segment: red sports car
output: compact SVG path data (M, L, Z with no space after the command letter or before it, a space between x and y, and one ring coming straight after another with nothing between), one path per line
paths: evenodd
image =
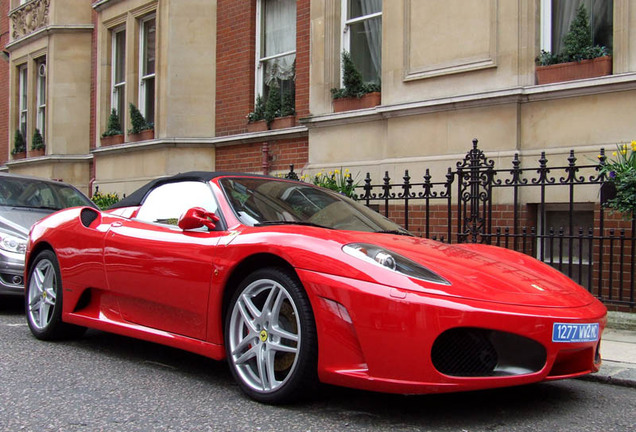
M104 213L88 207L62 210L34 225L27 244L26 286L27 321L33 334L41 340L77 335L89 327L177 347L219 360L227 358L232 373L245 394L264 403L284 403L306 394L319 382L385 392L410 394L483 389L580 376L598 370L600 337L606 322L606 308L587 291L556 270L528 256L509 250L478 244L446 244L415 237L381 215L346 197L305 183L257 175L193 172L152 181Z

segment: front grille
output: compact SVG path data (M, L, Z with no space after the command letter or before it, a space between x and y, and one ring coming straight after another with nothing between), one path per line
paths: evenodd
M432 360L435 367L444 374L454 376L487 376L492 374L497 364L497 353L492 345L488 340L484 332L478 329L458 328L444 332L435 342L432 351Z
M544 367L547 355L544 347L536 341L511 333L477 328L454 328L446 331L439 336L433 345L431 355L434 367L440 372L446 375L461 377L478 377L520 375L537 372Z

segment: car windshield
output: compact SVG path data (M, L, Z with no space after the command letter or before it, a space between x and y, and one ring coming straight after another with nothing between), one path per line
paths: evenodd
M411 235L407 231L378 213L355 201L329 190L291 181L262 178L224 178L219 181L236 215L243 224L250 226L257 226L279 224L296 224L318 226L326 228L370 232L388 232L398 234Z
M0 179L0 205L5 206L40 209L59 210L65 208L77 206L92 206L91 201L75 189L64 184L60 184L33 179L2 176Z

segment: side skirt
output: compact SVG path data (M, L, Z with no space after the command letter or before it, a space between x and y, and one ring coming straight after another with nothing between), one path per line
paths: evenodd
M172 347L188 351L217 360L223 360L225 357L225 351L224 346L163 331L131 323L116 321L111 320L102 316L100 319L83 315L76 313L71 313L63 315L63 321L72 324L139 339Z

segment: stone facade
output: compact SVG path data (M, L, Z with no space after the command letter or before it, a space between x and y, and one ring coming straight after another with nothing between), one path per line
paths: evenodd
M248 133L246 115L254 108L258 0L206 0L66 0L11 0L0 24L9 34L9 40L0 40L10 59L0 64L0 122L8 125L0 139L0 166L2 170L63 178L89 192L97 184L103 192L129 193L148 179L195 169L282 173L293 163L299 175L345 167L362 177L369 171L374 179L388 173L397 178L407 169L419 177L427 167L435 178L442 180L446 169L463 156L474 137L479 139L481 149L505 166L516 151L531 158L544 150L554 159L565 159L570 149L593 159L599 149L636 138L636 0L613 0L613 74L605 77L536 86L535 62L540 46L542 0L453 0L432 3L413 0L384 0L382 10L381 104L371 109L334 113L330 90L340 85L340 57L342 46L341 0L300 0L296 2L295 126L283 129ZM126 105L140 101L140 26L149 16L156 19L154 138L137 143L130 139L128 112L123 119L124 144L103 147L100 142L113 104L113 32L125 30L125 84L121 93ZM14 161L10 153L14 133L19 124L18 67L28 66L29 125L36 122L36 63L45 56L47 86L45 156ZM33 128L29 126L26 139L29 144Z

